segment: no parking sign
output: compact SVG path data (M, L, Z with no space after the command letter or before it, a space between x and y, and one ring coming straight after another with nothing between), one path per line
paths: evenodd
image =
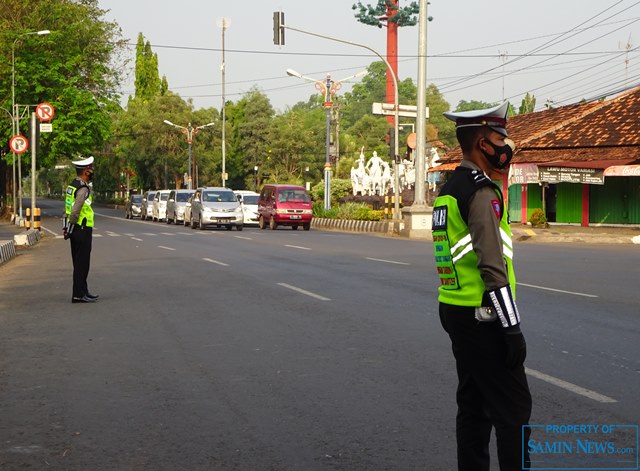
M52 105L45 102L40 104L36 108L36 114L38 118L42 121L50 121L54 116L54 109Z
M9 143L12 151L18 154L25 152L28 148L28 140L24 136L20 135L16 135L11 138Z

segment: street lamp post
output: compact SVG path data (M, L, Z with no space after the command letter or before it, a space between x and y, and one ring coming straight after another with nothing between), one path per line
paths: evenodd
M187 135L188 149L188 167L187 188L192 190L192 144L193 136L200 130L207 127L213 126L215 123L210 123L203 125L195 127L188 123L187 127L177 125L168 120L162 121L166 124L176 128L181 129L183 133Z
M292 69L286 69L288 75L303 79L315 83L316 88L324 97L324 105L326 112L326 154L324 170L324 206L325 210L331 209L331 173L330 150L330 141L331 109L333 105L332 99L335 93L340 89L343 82L366 75L368 72L365 70L354 75L337 81L333 81L328 73L324 80L319 80L308 77L301 74Z
M41 36L50 34L50 30L39 30L41 31L28 32L20 34L16 37L12 44L12 132L14 136L19 134L19 118L17 110L17 106L15 96L15 50L18 40L24 36L33 35L37 35ZM18 192L20 200L20 208L19 217L22 218L21 171L20 157L18 154L18 171L19 175L18 182L19 189ZM15 190L16 186L15 177L16 153L13 151L13 189L14 193L13 197L14 201L14 220L15 218L15 203L16 197Z

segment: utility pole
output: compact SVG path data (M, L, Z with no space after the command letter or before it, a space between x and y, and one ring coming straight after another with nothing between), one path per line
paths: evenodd
M218 25L222 30L222 61L221 65L222 87L222 128L221 132L222 138L222 173L221 177L222 187L226 186L227 177L226 170L226 140L225 136L226 126L225 93L225 73L226 69L225 56L225 31L230 25L230 21L226 18L222 17L218 24Z

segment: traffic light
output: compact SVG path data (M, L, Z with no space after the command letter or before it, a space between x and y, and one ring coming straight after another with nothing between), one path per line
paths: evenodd
M283 46L285 43L284 24L284 12L280 11L273 12L273 31L274 35L273 38L274 44L278 46Z

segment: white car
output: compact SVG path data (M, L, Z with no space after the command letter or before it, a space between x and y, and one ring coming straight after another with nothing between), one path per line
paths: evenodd
M166 215L167 203L170 192L170 190L160 190L156 192L153 202L152 213L152 221L162 221L166 219Z
M258 225L259 214L258 213L258 202L259 194L253 191L239 190L233 190L241 204L243 212L244 222L245 225Z
M209 225L220 227L224 226L227 230L231 230L234 226L240 232L243 228L243 215L241 206L236 196L233 191L227 188L215 187L205 187L197 189L192 199L191 206L191 228L199 227L203 231Z
M166 220L167 224L176 223L174 224L182 223L185 219L185 208L190 198L194 193L194 190L184 189L177 189L175 190L171 190L167 203L166 210Z

